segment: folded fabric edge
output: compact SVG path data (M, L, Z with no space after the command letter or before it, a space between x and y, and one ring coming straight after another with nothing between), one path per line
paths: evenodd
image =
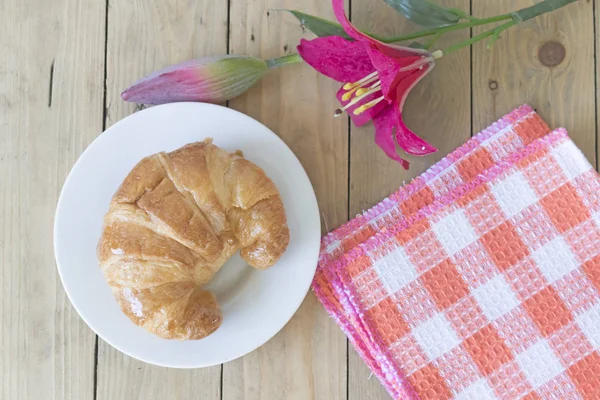
M360 321L356 321L352 322L331 303L330 296L337 296L333 293L327 294L329 289L325 283L313 283L313 291L328 313L340 327L354 348L373 373L384 387L391 397L395 399L406 393L410 393L410 400L417 398L411 386L407 383L403 389L402 393L397 390L392 383L393 381L388 378L380 365L381 360L376 360L373 356L375 351ZM343 308L352 307L349 303ZM351 315L357 315L354 311Z
M379 232L358 249L353 249L341 259L334 261L334 271L339 277L338 284L343 287L336 289L345 291L345 297L351 306L344 310L355 315L351 317L359 319L365 330L370 331L368 323L363 319L364 311L357 300L358 295L351 284L352 281L345 268L352 260L377 246L381 244L384 239L395 235L399 232L444 207L451 202L475 189L480 185L494 178L527 156L555 142L568 137L567 131L563 128L559 128L547 135L536 140L517 153L511 155L473 181L458 188L452 193L428 207L421 212L389 230ZM381 341L369 334L373 341L372 346L378 354L369 356L372 359L380 359L387 365L395 365L392 357ZM395 385L388 382L382 381L383 386L396 386L403 387L402 383L408 382L405 376L398 371L400 381ZM411 385L410 390L400 395L410 398L415 389Z
M324 305L327 311L341 327L370 367L373 363L373 359L365 355L373 351L373 344L365 331L359 329L361 324L345 313L343 308L348 308L349 302L338 279L333 278L325 266L331 263L332 259L321 258L313 286L315 293ZM462 152L457 150L453 152L455 159L445 168L439 170L442 174L448 167L470 154L488 140L499 135L508 128L523 125L523 127L535 126L536 122L541 126L543 131L550 131L545 123L529 106L525 105L514 111L503 119L487 128L470 141L471 145L468 149L466 145L461 146ZM386 199L392 203L379 215L383 215L400 204L403 199L396 200L391 196ZM422 186L426 185L427 181L416 179L411 183L416 190L420 190ZM357 226L362 230L365 224L370 224L374 221L363 218ZM359 325L356 331L351 330L352 325ZM362 214L370 218L377 217L377 215ZM376 368L372 368L375 374L380 376ZM321 281L318 277L322 275L326 276ZM356 234L357 232L349 232L349 236ZM396 194L400 193L404 187L398 190ZM358 243L363 243L359 238ZM391 366L385 369L391 370Z

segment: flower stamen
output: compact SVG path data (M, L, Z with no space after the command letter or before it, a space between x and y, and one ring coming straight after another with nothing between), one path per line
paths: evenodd
M381 81L379 80L367 88L361 88L356 91L356 96L360 96L368 92L368 91L381 86Z
M359 88L359 86L357 86L352 89L351 89L347 92L343 94L342 99L343 101L347 101L350 100L350 99L357 90L361 90Z
M374 88L361 95L356 97L351 101L343 107L336 109L334 113L334 117L338 117L339 116L345 111L349 108L356 104L366 97L381 90L382 89L378 86Z
M334 117L342 115L344 111L355 105L368 96L374 93L381 91L381 82L378 75L378 71L375 71L354 82L348 82L343 85L342 89L348 91L342 95L341 100L345 102L352 98L352 100L344 106L335 110ZM419 59L411 64L400 68L397 72L404 72L414 70L422 70L426 65L433 64L434 60L441 57L444 54L438 51L429 56L423 56ZM383 95L356 108L353 112L354 115L359 115L380 102L385 99Z
M343 89L345 90L349 90L357 86L363 86L363 83L367 83L364 81L369 81L377 75L378 73L379 72L375 71L370 74L355 82L348 82L343 85Z
M375 99L364 104L359 107L356 108L353 112L354 115L359 115L361 114L368 109L374 106L383 100L384 100L384 95L380 97Z

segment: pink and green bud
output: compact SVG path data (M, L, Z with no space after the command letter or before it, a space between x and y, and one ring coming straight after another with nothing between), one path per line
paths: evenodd
M146 104L159 104L184 101L194 101L220 103L238 96L250 89L270 68L280 66L276 59L267 61L247 56L226 55L222 56L205 57L177 64L158 71L138 81L121 93L121 97L127 101Z

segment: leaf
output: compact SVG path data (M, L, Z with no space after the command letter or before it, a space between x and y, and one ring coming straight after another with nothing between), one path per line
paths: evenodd
M330 21L295 10L283 10L289 12L295 16L301 23L303 27L309 30L319 37L335 36L339 36L347 39L351 39L344 31L341 25L335 22Z
M459 16L447 9L424 0L383 0L389 5L408 19L424 27L431 28L455 24L459 21Z

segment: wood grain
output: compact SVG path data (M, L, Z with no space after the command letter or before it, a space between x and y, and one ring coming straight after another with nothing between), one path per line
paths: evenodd
M120 100L121 91L139 78L167 65L206 55L225 54L227 49L227 1L218 2L183 0L144 1L110 0L108 18L107 55L107 75L106 79L107 97L106 126L110 125L135 111L136 106ZM97 396L99 400L138 399L142 400L161 399L220 399L221 366L217 366L205 369L183 370L156 367L130 358L100 340L98 352L98 377Z
M189 399L224 400L251 399L330 399L369 400L390 398L351 347L347 356L345 337L311 293L286 327L262 348L236 361L209 369L177 370L156 367L131 359L99 340L96 378L95 336L75 312L63 291L55 268L52 244L53 217L60 187L79 154L103 129L138 109L120 100L120 92L135 80L159 68L202 55L230 52L270 58L293 52L300 37L310 37L294 18L275 9L292 8L332 19L331 2L324 0L232 0L228 1L188 0L108 0L82 1L0 0L0 46L3 56L0 61L0 237L0 333L0 399ZM596 81L600 70L593 60L600 41L600 28L594 37L594 10L600 22L600 6L593 0L581 0L564 9L522 24L503 35L490 51L482 43L474 46L472 61L468 49L439 60L433 72L412 91L404 111L407 125L441 149L436 155L412 160L412 168L408 173L386 158L373 142L373 126L349 129L348 120L330 118L337 104L333 96L338 85L301 64L272 72L248 94L231 102L231 106L258 119L281 136L301 160L315 186L323 219L323 232L331 230L364 209L369 208L503 114L525 102L535 107L552 127L564 126L592 163L596 164L598 148L597 114L600 110ZM415 29L381 1L352 0L352 19L358 26L388 35ZM471 1L474 16L489 16L531 5L536 0ZM565 59L554 67L545 66L538 56L543 44L553 41L565 47ZM439 4L469 10L469 0L434 0ZM440 40L440 46L469 37L465 30ZM104 61L105 43L107 60L105 80Z
M468 139L470 135L470 51L466 49L439 59L433 71L411 92L403 111L404 120L408 126L439 149L437 153L424 158L407 157L411 162L410 171L404 171L401 166L387 157L374 142L374 130L371 123L361 128L351 126L350 183L350 215L355 215L371 207L396 190L403 184L420 174L437 161ZM352 0L352 21L359 27L389 36L393 36L418 29L384 3L362 0ZM389 398L388 394L374 377L370 377L371 372L353 349L349 356L349 400L364 400ZM469 31L465 30L442 37L435 48L443 48L448 44L464 40L469 37ZM443 6L469 10L469 0L447 0L435 2Z
M94 351L95 336L79 317L66 298L56 270L53 253L52 232L55 207L64 179L77 157L102 128L102 80L103 76L104 0L89 0L83 4L66 0L47 2L9 0L0 2L0 12L3 21L0 25L0 169L0 287L0 399L93 399Z
M347 124L330 116L337 106L335 98L336 85L332 81L320 76L306 65L300 64L271 72L261 83L246 95L230 102L230 106L259 120L279 135L290 146L305 168L315 188L323 218L323 229L332 229L347 219ZM241 359L224 365L223 388L223 400L282 399L344 399L346 395L346 342L343 334L311 293L307 297L300 309L286 327L265 345ZM303 33L299 23L291 16L274 10L286 8L299 8L306 12L332 18L332 11L329 1L307 0L299 4L290 0L231 0L230 48L232 53L247 54L264 58L278 57L294 51Z
M527 103L534 107L552 128L561 127L567 128L571 137L591 162L595 164L596 155L595 112L594 44L593 3L585 0L576 2L564 8L521 24L504 33L491 50L486 50L486 43L481 43L473 47L473 133L478 131L519 105ZM484 17L511 11L532 5L533 0L506 0L501 2L473 2L473 14ZM564 61L553 67L544 66L539 59L540 48L549 41L559 42L567 51ZM482 32L479 28L474 34Z

